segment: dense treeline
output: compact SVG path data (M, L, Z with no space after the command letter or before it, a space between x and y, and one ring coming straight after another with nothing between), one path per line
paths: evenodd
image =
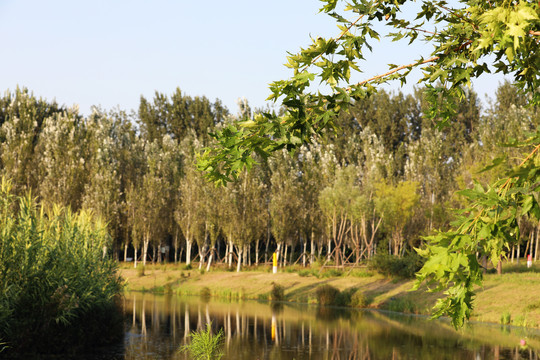
M95 109L87 118L76 110L37 98L26 89L6 93L0 100L0 173L11 180L14 193L22 195L29 191L42 203L68 206L74 211L87 208L106 220L113 240L110 250L118 259L133 258L136 266L138 261L184 261L189 265L197 256L200 267L220 261L236 267L267 261L270 253L277 249L281 262L308 264L317 260L339 265L360 262L379 254L402 256L421 244L423 236L437 229L446 229L453 215L452 208L459 208L461 199L454 194L455 190L473 185L473 178L484 184L503 173L503 168L481 173L477 172L502 156L517 158L519 149L500 147L505 143L537 128L540 118L538 110L524 107L526 101L510 83L504 83L497 89L495 101L482 110L476 94L471 90L460 104L455 125L439 130L423 116L426 106L421 90L409 95L381 92L354 105L350 112L339 119L342 129L322 140L303 147L292 156L284 151L255 167L225 188L217 188L205 181L195 165L197 154L212 141L209 132L218 131L227 123L251 117L255 113L245 101L241 101L239 112L233 116L217 99L214 103L203 97L189 97L177 89L170 97L157 92L151 101L142 97L137 112ZM522 219L521 243L515 244L523 253L538 249L538 225Z

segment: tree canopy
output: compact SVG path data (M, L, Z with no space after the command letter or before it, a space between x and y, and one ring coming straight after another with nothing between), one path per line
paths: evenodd
M510 74L529 108L540 104L539 78L540 56L538 49L540 38L540 10L538 1L462 0L455 5L442 1L423 1L415 15L401 10L412 1L356 0L349 1L323 0L321 11L334 18L341 32L334 38L313 38L310 46L288 56L286 65L294 72L289 79L276 81L270 84L270 100L280 103L284 110L282 114L262 113L225 127L215 133L218 145L205 150L199 160L199 168L207 172L208 178L222 184L231 181L239 175L244 167L255 165L254 154L264 159L279 149L294 151L303 145L337 130L339 115L349 110L351 106L375 94L377 85L392 80L404 83L413 68L420 68L423 74L420 82L425 88L426 107L422 110L424 116L442 128L458 119L459 104L467 97L467 87L471 87L471 80L485 73ZM525 216L540 220L540 210L536 190L540 186L539 157L537 151L540 146L540 132L528 134L524 131L522 141L514 141L512 145L520 147L523 160L486 188L478 184L460 193L469 200L469 207L462 212L452 231L442 232L429 238L428 246L419 251L429 259L418 275L420 281L436 282L435 290L444 290L446 297L439 301L435 316L450 315L457 328L470 316L473 305L474 286L481 283L482 271L476 254L487 254L495 265L511 243L517 240L519 232L518 217ZM353 84L351 80L353 72L359 72L366 53L372 49L370 43L383 37L410 43L424 41L433 46L430 54L418 54L417 60L409 64L389 64L388 72ZM504 158L495 158L488 168L504 163ZM385 32L375 30L382 27Z

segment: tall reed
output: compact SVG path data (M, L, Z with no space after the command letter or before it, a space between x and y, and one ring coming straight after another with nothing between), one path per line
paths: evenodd
M104 222L96 218L89 212L74 213L68 209L57 206L47 208L39 205L31 195L20 197L12 195L10 182L2 179L0 185L0 294L0 338L9 345L9 349L22 350L34 349L40 352L53 352L72 351L72 345L83 346L109 342L121 335L122 327L121 315L118 308L118 297L122 290L122 283L117 274L116 262L103 256L103 250L111 241Z

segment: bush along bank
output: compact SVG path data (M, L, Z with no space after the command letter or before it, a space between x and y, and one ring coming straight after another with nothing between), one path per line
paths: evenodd
M112 343L123 337L123 320L119 299L123 290L116 263L104 256L104 249L110 241L105 224L87 212L74 213L67 209L55 206L48 208L38 205L31 196L22 197L14 196L10 190L10 183L2 178L0 188L0 293L0 338L4 344L3 354L32 352L45 353L59 353L74 352L99 345Z

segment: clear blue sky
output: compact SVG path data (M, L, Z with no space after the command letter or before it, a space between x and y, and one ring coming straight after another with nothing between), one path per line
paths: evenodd
M152 99L155 90L170 95L177 86L190 96L204 95L211 100L219 98L232 112L236 112L236 99L245 96L253 107L263 106L269 94L268 83L288 77L291 73L282 65L286 60L287 51L294 52L310 43L309 36L335 37L339 32L331 18L318 12L321 2L314 0L278 0L266 1L244 0L171 1L163 0L84 0L0 0L0 31L3 35L0 60L0 91L14 90L17 85L27 87L37 95L70 106L78 103L82 113L88 115L91 105L99 105L106 109L118 106L124 110L136 109L141 95ZM387 63L408 64L422 55L429 56L429 48L413 48L382 42L373 46L380 50L361 66L366 70L357 80L385 72ZM475 83L475 89L483 99L486 92L491 95L502 77L486 77ZM411 81L403 91L410 92L415 81ZM395 84L386 88L398 90L399 86Z

